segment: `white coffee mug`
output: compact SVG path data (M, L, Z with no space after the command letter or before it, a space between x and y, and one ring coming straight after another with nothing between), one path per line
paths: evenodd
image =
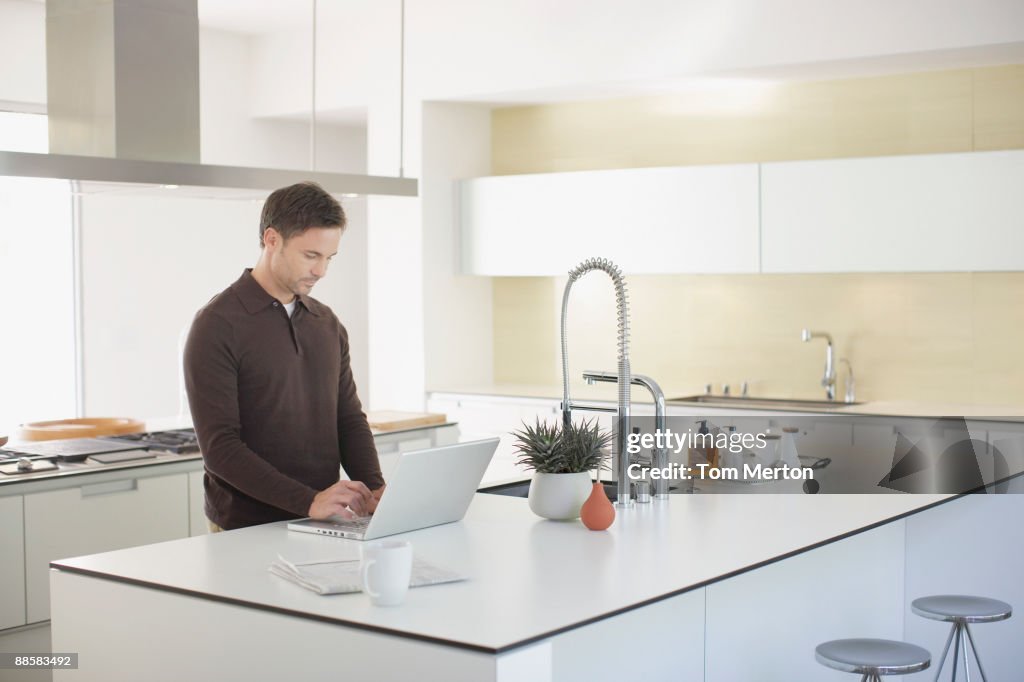
M384 606L393 606L401 604L404 599L410 583L413 553L411 542L396 540L386 540L362 546L361 576L363 591L370 597L372 604Z

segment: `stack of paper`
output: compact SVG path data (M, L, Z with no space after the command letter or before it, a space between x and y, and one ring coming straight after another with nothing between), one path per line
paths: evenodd
M361 564L359 559L344 558L326 559L298 562L292 562L279 555L269 568L270 572L320 594L332 594L358 592L362 591L360 570ZM410 587L414 587L459 581L467 577L449 569L441 567L416 557L413 561Z

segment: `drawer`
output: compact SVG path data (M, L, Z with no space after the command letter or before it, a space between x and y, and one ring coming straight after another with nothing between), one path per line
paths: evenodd
M49 619L49 562L56 559L91 554L186 537L189 533L188 492L188 473L163 476L116 479L24 496L27 621L31 623Z

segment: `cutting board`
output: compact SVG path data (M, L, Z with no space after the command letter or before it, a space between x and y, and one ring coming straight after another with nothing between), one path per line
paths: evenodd
M442 424L447 422L447 415L436 413L426 413L395 411L374 411L367 414L368 422L371 429L382 432L416 428Z
M143 422L132 418L75 418L70 419L34 422L21 425L16 437L20 441L39 441L81 438L89 438L101 436L143 432L145 428Z

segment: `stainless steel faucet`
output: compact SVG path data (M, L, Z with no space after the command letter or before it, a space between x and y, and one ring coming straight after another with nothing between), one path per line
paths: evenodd
M565 425L571 424L571 409L579 409L609 412L610 408L575 404L571 402L569 392L568 349L566 331L566 324L569 295L574 282L590 270L602 270L611 277L615 289L616 299L618 338L617 376L618 392L617 416L613 446L613 460L617 456L617 506L623 507L632 505L628 475L628 436L630 432L630 393L631 377L629 357L629 329L627 288L621 270L610 261L603 258L592 258L584 261L570 271L563 295L561 314L561 350L563 385L563 420ZM596 474L600 481L600 468Z
M666 407L664 393L658 384L649 376L632 374L631 384L645 387L651 393L655 407L655 429L657 433L665 434L666 430ZM583 377L589 385L598 382L614 383L618 380L617 375L609 372L593 371L584 371ZM653 448L653 467L666 471L668 465L668 447ZM669 479L662 477L654 480L655 500L668 499Z
M815 338L824 338L827 342L825 371L820 384L826 389L827 400L835 400L835 384L836 376L834 362L834 349L832 337L826 332L813 332L806 328L802 330L801 338L805 343Z

